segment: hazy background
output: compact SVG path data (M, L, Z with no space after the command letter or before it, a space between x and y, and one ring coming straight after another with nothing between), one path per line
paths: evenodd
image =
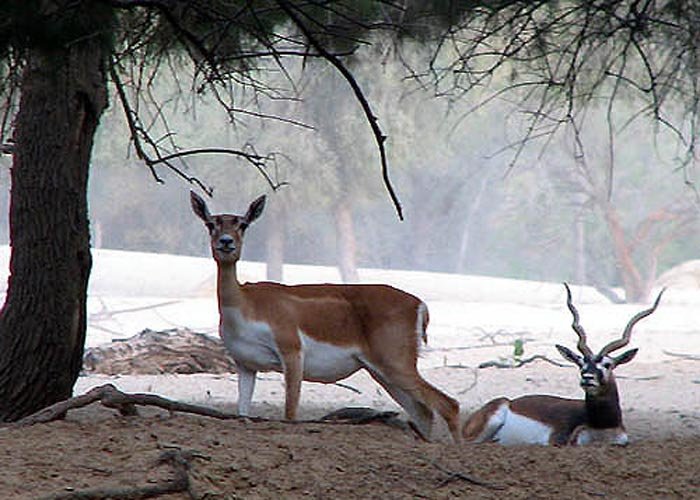
M286 75L262 71L271 90L268 96L241 94L238 102L266 114L292 119L307 126L238 115L233 123L214 101L177 90L188 81L160 82L150 91L165 103L161 115L144 107L141 113L152 113L152 135L175 140L183 147L240 147L251 143L260 154L274 153L276 160L268 173L274 181L289 183L274 192L253 166L229 156L205 155L188 160L186 172L214 188L214 198L209 201L212 211L242 213L253 198L264 192L269 195L266 213L248 233L243 258L265 262L272 247L289 263L336 265L340 246L355 249L358 267L424 270L557 281L600 282L615 286L621 281L601 206L591 201L591 183L605 190L610 163L606 109L591 109L582 135L586 148L585 164L575 159L575 139L565 132L530 144L517 155L513 147L525 133L524 115L505 98L475 108L488 94L489 88L460 99L435 98L435 88L422 88L407 76L404 64L382 45L362 50L350 66L371 103L387 138L390 174L404 208L406 221L399 221L381 182L378 153L367 123L346 82L331 69L309 62ZM166 182L159 185L131 151L121 108L114 102L103 118L92 160L89 198L94 247L204 256L209 252L206 232L189 208L189 185L166 170L157 171ZM693 170L679 168L680 146L671 134L640 118L629 123L624 100L617 103L612 190L609 200L636 249L640 264L656 251L658 272L697 256L700 243L695 205L696 194L686 181L692 180ZM10 157L0 156L1 195L0 244L8 243L7 215ZM299 95L298 101L275 99L276 84ZM354 240L339 246L339 226L354 235ZM680 218L685 222L670 235L661 231ZM422 56L418 49L411 51L418 62Z

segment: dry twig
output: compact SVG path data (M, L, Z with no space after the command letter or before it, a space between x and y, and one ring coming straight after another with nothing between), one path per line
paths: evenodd
M462 480L474 485L496 490L505 490L504 486L494 484L482 480L461 472L450 470L442 466L433 460L429 463L437 469L448 476L440 482L437 487L440 488L453 481L458 480Z
M492 367L504 369L511 368L515 369L537 360L542 360L559 367L566 367L567 365L550 359L543 355L536 355L524 359L514 360L511 362L493 361L489 361L479 364L478 369Z
M676 353L665 350L661 351L668 356L669 356L681 358L686 360L699 361L700 361L700 355L698 355L687 353Z

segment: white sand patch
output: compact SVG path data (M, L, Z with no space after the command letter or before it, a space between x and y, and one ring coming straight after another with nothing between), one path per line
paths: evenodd
M428 367L459 362L472 364L512 353L512 342L518 338L525 340L525 355L544 354L555 357L554 343L574 345L576 338L570 327L571 316L566 307L564 287L560 284L508 279L420 272L364 269L360 271L361 282L391 284L421 297L429 306L431 323L428 330L429 346L421 362ZM181 327L216 335L218 318L215 296L215 267L213 259L97 249L93 251L94 261L88 299L89 321L87 345L92 346L131 336L147 328L156 330ZM636 326L632 345L640 348L639 360L649 362L667 358L663 351L680 352L700 355L700 290L670 288L665 294L657 311ZM649 304L613 305L590 287L573 287L573 294L591 345L595 349L619 334L631 316ZM285 265L284 273L287 284L330 282L339 282L337 268L315 266ZM239 272L244 281L264 280L265 264L242 261ZM8 247L0 247L0 282L6 285L9 256Z

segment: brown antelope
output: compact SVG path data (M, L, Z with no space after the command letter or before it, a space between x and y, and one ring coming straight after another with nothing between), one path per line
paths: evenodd
M623 425L618 391L613 371L617 366L631 361L639 349L628 350L617 356L612 356L612 352L626 346L629 342L633 327L636 323L656 310L664 290L660 292L652 307L633 316L628 323L621 338L610 342L596 354L588 347L584 330L579 323L579 314L573 304L569 286L565 283L568 307L573 317L572 327L579 339L577 346L581 356L560 345L555 346L564 358L580 367L580 384L585 393L585 400L569 399L546 395L529 395L510 400L504 397L492 400L469 417L463 428L463 438L469 442L498 442L505 445L528 444L553 445L583 445L593 443L609 443L623 445L628 444L628 436Z
M238 414L248 416L258 370L283 372L285 384L285 418L292 421L297 414L302 380L331 383L341 380L363 368L405 409L420 435L427 439L431 431L434 410L444 418L454 439L459 440L459 406L457 402L425 381L417 371L417 357L421 340L425 342L429 315L426 305L413 295L386 285L358 285L316 284L289 286L268 282L240 284L236 269L240 257L245 231L262 213L265 203L264 195L252 202L244 216L227 214L211 215L204 200L191 191L192 210L205 224L210 234L212 255L217 265L217 289L220 317L220 336L237 365L239 398Z

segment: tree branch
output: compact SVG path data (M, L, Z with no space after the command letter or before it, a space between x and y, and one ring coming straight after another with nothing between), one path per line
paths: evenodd
M270 155L262 156L254 153L226 148L199 148L180 151L163 155L161 147L141 124L137 113L130 104L123 85L115 68L116 63L110 67L110 75L116 87L118 97L122 106L135 150L138 158L144 162L151 172L155 180L159 183L163 183L162 179L158 174L155 167L161 164L165 165L178 176L191 184L195 184L208 194L212 194L212 188L206 185L197 177L186 174L184 170L173 164L172 160L185 158L191 156L205 154L222 154L235 156L243 159L252 165L260 174L274 191L287 183L274 181L266 170L267 164L274 159ZM155 157L151 156L146 150L146 145L154 152Z
M371 127L376 142L379 149L382 169L382 176L385 187L390 196L400 220L403 220L403 214L401 204L396 194L390 179L385 144L386 138L378 124L378 121L372 110L370 105L358 83L352 74L337 56L329 51L320 43L306 26L299 16L295 12L293 7L285 0L276 0L276 2L284 11L304 35L312 47L335 67L349 84L362 108L365 115Z
M137 406L147 406L159 408L172 413L179 412L186 413L223 420L240 420L248 422L276 422L291 425L319 424L332 425L352 425L381 422L393 427L405 428L398 424L393 412L380 412L369 409L359 410L365 418L358 419L349 418L347 413L334 412L320 419L298 420L280 420L261 417L242 416L205 406L175 401L154 394L144 393L125 393L116 388L113 384L105 384L94 388L85 393L54 404L15 422L0 425L0 430L8 428L16 428L41 424L63 419L69 411L82 408L99 401L105 407L116 410L123 416L137 416ZM337 415L344 415L344 418L338 418Z
M497 361L490 361L484 362L478 365L480 369L492 367L504 369L516 369L537 360L541 360L559 367L567 367L567 365L550 359L543 355L536 355L523 359L516 359L507 362Z

